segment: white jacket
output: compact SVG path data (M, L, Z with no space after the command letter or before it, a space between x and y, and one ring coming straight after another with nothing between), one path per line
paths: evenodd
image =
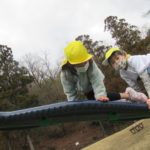
M140 75L150 64L150 54L146 54L148 55L140 55L130 56L127 61L128 67L126 70L120 70L120 74L121 78L125 80L128 85L138 91L142 90L141 89L138 84L137 81L137 79Z

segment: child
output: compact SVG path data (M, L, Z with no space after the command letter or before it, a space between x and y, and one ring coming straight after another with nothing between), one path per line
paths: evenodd
M117 93L107 92L105 88L105 86L103 82L104 78L103 74L96 64L92 58L93 56L89 54L85 46L79 41L74 41L70 43L69 42L68 46L64 49L66 59L62 62L61 68L62 67L60 75L63 88L64 92L67 97L68 101L72 101L78 99L78 97L79 93L80 93L84 94L87 98L87 99L91 100L110 101L124 99L129 99L129 98L133 101L137 100L141 101L141 100L145 102L147 98L143 95L141 94L137 97L134 93L130 88L126 90L131 92L129 93ZM134 94L129 94L132 92Z
M117 48L112 48L108 50L105 55L105 60L101 63L104 65L109 65L115 69L115 70L120 72L120 74L121 78L125 80L129 86L136 90L136 91L140 91L140 88L137 82L138 77L140 77L142 80L145 88L147 92L148 96L150 98L150 77L149 73L150 65L150 54L142 55L138 55L132 56L128 54L122 50L121 50ZM150 110L150 100L149 98L146 102L148 105L148 106ZM132 93L132 91L128 90L125 92L130 93L128 92ZM139 93L134 91L136 95L136 93Z

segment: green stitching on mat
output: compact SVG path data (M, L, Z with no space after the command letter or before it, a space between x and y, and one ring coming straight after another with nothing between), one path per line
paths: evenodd
M114 113L112 113L110 114L108 119L111 120L118 120L119 118L118 114Z

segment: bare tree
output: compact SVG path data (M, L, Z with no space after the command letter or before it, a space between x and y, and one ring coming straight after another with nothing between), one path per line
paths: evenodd
M34 78L34 82L38 87L38 88L42 90L43 89L47 100L54 99L51 101L60 101L60 97L61 97L63 93L60 85L61 85L59 76L60 68L57 63L55 66L49 61L51 60L49 56L46 52L43 52L41 56L34 56L30 54L26 55L24 59L24 62L30 73Z

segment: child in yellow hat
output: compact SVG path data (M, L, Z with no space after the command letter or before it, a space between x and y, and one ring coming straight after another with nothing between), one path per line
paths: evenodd
M61 81L63 88L65 94L66 94L68 101L70 101L77 100L80 92L84 94L89 100L97 100L104 101L113 100L128 99L130 94L126 93L112 93L106 92L105 86L103 80L104 80L104 76L103 74L96 64L92 58L93 56L89 54L85 46L79 41L74 41L70 43L69 43L65 50L64 50L66 58L65 59L61 64L62 68L60 76L61 77Z
M150 54L142 55L136 55L132 56L128 54L124 51L117 48L112 48L108 50L105 55L105 60L101 63L106 66L109 65L117 71L119 71L121 78L125 80L127 84L132 88L126 88L126 93L130 93L129 94L133 99L138 100L138 98L144 99L144 97L143 93L135 92L141 90L137 82L138 77L140 77L141 78L143 82L149 98L150 98L150 72L149 74L150 66ZM150 109L150 99L146 99L148 100L146 101Z

